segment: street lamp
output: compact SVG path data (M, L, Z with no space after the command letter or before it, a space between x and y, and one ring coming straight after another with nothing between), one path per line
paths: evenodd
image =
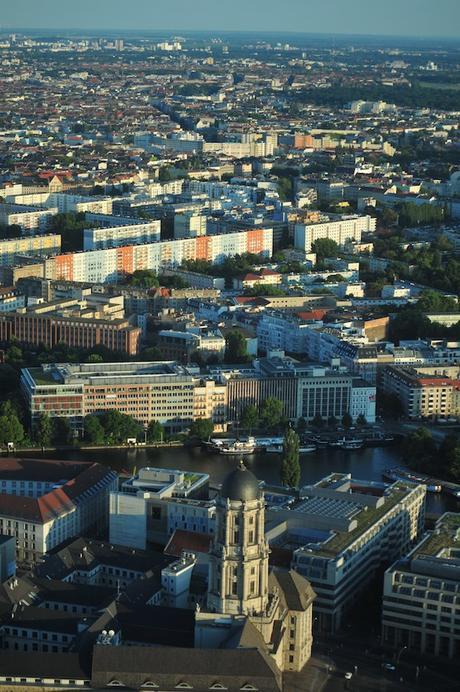
M400 658L403 652L408 648L407 645L404 645L400 650L397 657L396 662L397 666L399 664Z

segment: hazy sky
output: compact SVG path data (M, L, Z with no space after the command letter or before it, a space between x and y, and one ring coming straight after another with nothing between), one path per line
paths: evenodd
M460 0L14 0L1 3L0 27L110 29L155 29L297 31L311 33L342 33L423 36L460 36Z

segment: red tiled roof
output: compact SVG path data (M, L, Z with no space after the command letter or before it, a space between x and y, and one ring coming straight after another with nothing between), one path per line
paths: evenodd
M306 320L312 320L317 321L322 320L329 310L326 309L314 309L316 310L298 312L296 313L301 319Z
M422 386L432 387L451 386L456 388L460 388L460 380L447 378L446 379L434 378L420 378L416 381Z
M280 276L280 273L270 269L266 268L265 268L261 270L260 275L263 276Z
M176 557L181 557L183 551L201 552L207 554L210 550L212 538L209 534L200 534L176 528L164 550L164 554Z
M69 512L77 506L83 493L94 486L112 472L109 468L96 463L92 464L81 463L83 470L79 471L78 467L73 462L69 464L72 475L64 484L37 498L18 495L0 494L0 515L15 517L37 523L45 523L56 517ZM27 478L27 471L22 463L30 460L12 459L2 460L1 471L8 471L5 477L14 478L16 470L18 477ZM45 464L54 464L57 471L62 473L62 466L63 462L46 460ZM42 461L32 460L38 466Z

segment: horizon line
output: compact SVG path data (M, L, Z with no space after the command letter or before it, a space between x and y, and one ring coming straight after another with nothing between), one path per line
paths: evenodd
M460 48L460 39L459 35L435 34L431 35L405 34L355 33L337 31L333 32L319 31L301 31L293 29L234 29L212 28L199 29L195 28L173 28L169 27L135 28L93 27L89 28L75 27L39 27L5 26L0 26L0 34L14 31L31 32L36 31L69 32L117 32L122 33L139 32L160 32L209 33L213 32L227 34L290 34L297 36L331 36L369 38L425 40L458 40Z

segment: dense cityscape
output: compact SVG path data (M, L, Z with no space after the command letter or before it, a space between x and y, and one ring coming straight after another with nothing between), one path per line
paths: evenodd
M243 31L0 30L0 691L127 688L131 690L261 692L361 690L427 690L441 692L458 689L460 628L460 47L457 39L259 32Z

